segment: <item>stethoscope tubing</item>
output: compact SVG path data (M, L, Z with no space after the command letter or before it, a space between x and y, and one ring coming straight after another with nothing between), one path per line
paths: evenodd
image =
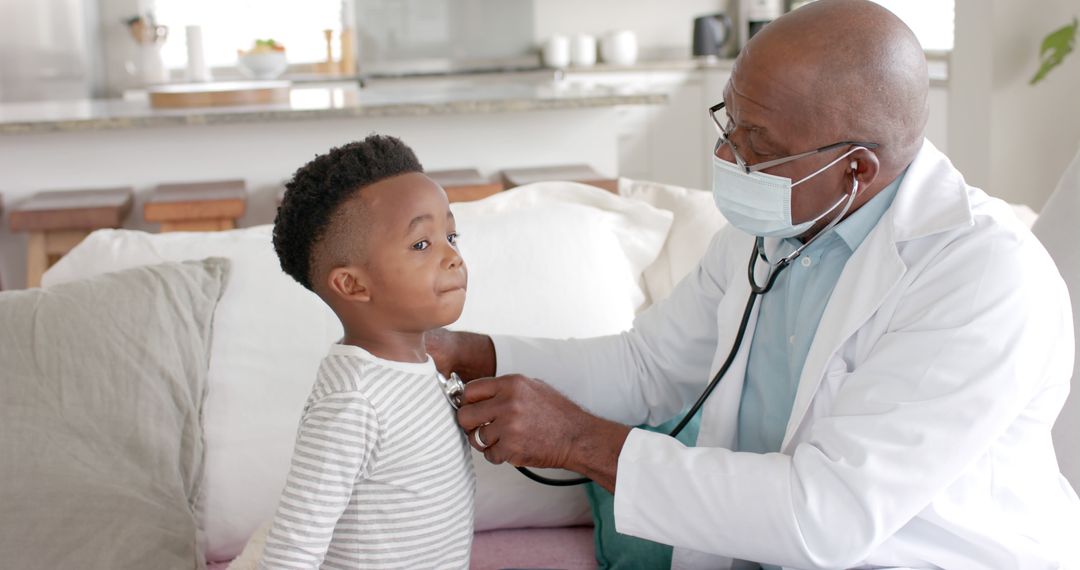
M761 238L758 238L751 254L748 269L748 275L751 286L751 293L747 301L733 345L720 368L697 400L680 421L667 435L675 438L697 413L728 371L733 363L744 338L757 298L771 290L781 272L789 265L791 260L784 258L771 270L764 286L758 286L754 274L755 266L758 256L765 257L761 252ZM566 479L554 479L542 476L524 467L517 467L518 471L533 481L551 486L572 486L592 482L590 478L585 477Z

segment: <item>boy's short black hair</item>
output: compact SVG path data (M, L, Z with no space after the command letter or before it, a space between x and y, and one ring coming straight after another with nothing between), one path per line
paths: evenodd
M341 205L362 188L391 177L412 172L423 172L423 168L412 149L395 136L371 135L363 140L336 147L299 168L288 183L274 222L273 244L283 270L306 288L313 291L312 278L313 260L317 254L317 247L327 240L330 227ZM337 244L329 244L331 249Z

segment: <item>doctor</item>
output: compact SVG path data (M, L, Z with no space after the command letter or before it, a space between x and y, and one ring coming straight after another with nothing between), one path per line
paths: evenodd
M440 367L471 378L458 419L490 461L542 467L563 467L586 475L614 493L617 531L675 546L672 568L723 568L740 561L798 568L896 567L987 568L1080 568L1080 501L1058 471L1050 430L1067 394L1073 359L1070 307L1064 283L1043 248L1003 203L970 186L943 155L921 136L927 119L927 75L924 54L909 29L889 12L866 0L818 0L775 21L754 37L737 61L714 118L721 133L715 152L713 193L730 226L715 237L698 268L681 282L671 296L637 317L632 330L613 337L563 341L443 333L428 341ZM752 289L746 273L757 236L764 236L755 271L759 291L784 257L794 258L750 311L744 337L719 385L704 404L697 445L687 448L672 438L627 426L668 421L695 400L732 351Z

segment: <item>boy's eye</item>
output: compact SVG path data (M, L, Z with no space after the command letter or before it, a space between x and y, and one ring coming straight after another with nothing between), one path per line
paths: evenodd
M447 238L449 243L456 246L457 245L457 241L459 237L459 234L455 232L448 234Z
M430 246L430 242L427 240L422 240L412 245L412 249L419 251L425 250Z

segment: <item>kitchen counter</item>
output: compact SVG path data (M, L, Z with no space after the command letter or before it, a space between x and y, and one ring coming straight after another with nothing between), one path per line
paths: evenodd
M391 86L387 85L361 89L354 86L317 87L293 87L288 103L250 106L212 107L185 109L153 109L146 98L0 104L0 135L6 134L123 129L343 118L395 117L578 109L627 105L667 103L667 96L662 93L622 87L581 85L555 81L540 83L505 83L490 85Z

